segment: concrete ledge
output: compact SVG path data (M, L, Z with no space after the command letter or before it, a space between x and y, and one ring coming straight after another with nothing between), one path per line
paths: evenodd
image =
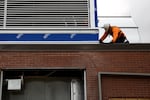
M38 44L15 44L17 45L13 44L1 44L0 47L0 51L150 51L150 44L40 44L42 45Z

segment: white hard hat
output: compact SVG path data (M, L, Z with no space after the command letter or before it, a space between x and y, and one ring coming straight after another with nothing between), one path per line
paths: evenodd
M104 28L106 32L107 31L109 30L110 24L104 24Z

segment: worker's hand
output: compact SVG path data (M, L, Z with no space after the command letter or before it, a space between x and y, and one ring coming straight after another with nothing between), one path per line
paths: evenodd
M103 41L101 40L99 40L99 43L103 43Z

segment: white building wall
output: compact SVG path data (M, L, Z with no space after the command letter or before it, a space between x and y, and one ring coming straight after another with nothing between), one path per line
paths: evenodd
M150 0L97 0L98 6L99 25L100 28L104 23L108 23L122 27L123 27L122 29L126 34L128 38L131 43L150 43L150 35L149 31L150 25L150 15L149 10L150 8L149 3L150 5ZM100 29L100 37L103 32L102 33L102 29ZM124 20L119 20L122 19Z

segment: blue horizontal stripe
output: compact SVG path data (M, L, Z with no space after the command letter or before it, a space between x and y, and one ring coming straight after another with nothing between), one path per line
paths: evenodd
M43 38L45 34L24 34L19 38L17 38L18 34L0 34L0 41L94 41L98 40L98 34L78 34L74 35L71 39L71 35L73 34L51 34L45 39Z

